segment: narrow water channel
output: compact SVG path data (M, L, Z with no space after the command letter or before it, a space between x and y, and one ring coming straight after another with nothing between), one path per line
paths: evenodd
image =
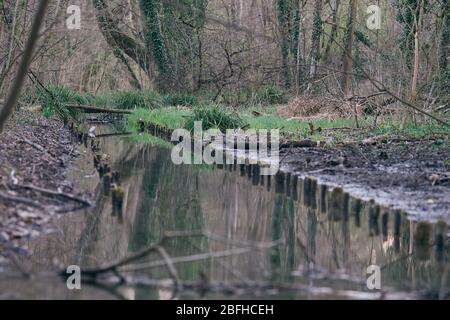
M97 190L97 205L94 209L61 217L56 221L53 233L27 243L32 256L19 259L31 267L34 274L49 273L56 266L78 265L82 268L98 266L125 256L160 240L166 231L207 232L211 237L196 236L173 238L164 242L164 247L174 261L179 278L183 281L217 283L216 290L182 290L176 294L178 298L273 298L296 299L365 298L377 297L378 292L367 289L367 267L374 265L380 267L382 291L400 297L438 298L447 296L449 292L447 230L441 223L410 221L405 213L378 207L374 204L360 202L338 191L334 192L309 180L301 180L288 175L262 179L254 169L240 166L215 167L187 165L177 166L170 161L170 149L131 141L129 137L109 137L100 140L102 152L110 155L113 169L120 172L124 196L124 215L112 215L111 197L102 190L88 157L79 161L85 161L86 171L74 173L86 187ZM4 292L16 292L18 296L25 298L90 299L94 298L169 299L173 294L169 286L162 288L138 285L118 288L114 290L85 285L80 291L68 291L63 280L51 276L28 279L15 275L1 277L0 286ZM137 277L166 280L170 283L170 277L165 266L154 266L134 272ZM143 262L161 260L157 255L151 255ZM267 246L252 246L256 241Z

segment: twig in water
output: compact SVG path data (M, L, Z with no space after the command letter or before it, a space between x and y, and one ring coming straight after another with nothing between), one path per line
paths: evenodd
M179 257L172 258L171 262L174 264L193 262L215 258L220 258L245 254L257 250L265 250L270 249L280 244L280 241L265 243L255 247L240 248L208 253L195 254L195 255ZM161 261L156 261L138 264L122 268L121 271L124 272L132 272L141 270L161 267L166 265L166 261L159 260Z
M6 256L9 258L9 259L20 272L24 278L29 279L31 278L31 272L27 270L26 269L19 261L15 253L11 251L9 251Z
M266 250L283 243L280 241L265 243L257 243L251 247L242 248L211 253L200 254L184 257L171 258L163 248L162 245L167 239L171 238L197 236L207 236L207 233L199 231L200 232L166 232L161 240L158 244L153 244L133 254L100 267L96 268L83 269L83 275L87 276L87 281L94 281L98 276L110 273L116 275L122 282L126 281L124 276L120 273L129 272L158 267L167 267L170 275L176 286L176 290L182 287L183 283L180 280L174 265L178 263L192 262L214 258L223 257L248 253L258 249ZM156 261L128 266L128 265L147 256L152 252L156 252L164 259ZM65 270L60 272L61 276L66 277L67 275ZM216 237L216 241L223 241L221 237Z
M160 246L156 246L156 249L160 255L164 260L166 266L167 266L169 273L173 280L175 284L175 288L174 297L176 294L177 290L181 289L181 282L178 276L178 274L172 260L167 252L164 248Z

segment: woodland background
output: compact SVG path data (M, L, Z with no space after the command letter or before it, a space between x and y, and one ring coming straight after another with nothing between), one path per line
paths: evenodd
M428 111L448 110L450 86L449 44L450 34L450 5L448 0L358 0L103 0L54 0L51 4L28 77L28 88L38 84L64 86L77 91L94 93L135 89L151 89L161 93L186 93L206 96L218 102L233 106L245 105L261 92L274 96L280 91L294 96L320 97L331 102L371 98L377 106L397 108L403 104L382 93L385 89L404 101ZM0 97L5 97L16 71L38 0L0 0ZM81 9L81 30L69 30L66 25L68 5L78 5ZM368 5L378 5L381 9L381 27L378 31L367 28Z

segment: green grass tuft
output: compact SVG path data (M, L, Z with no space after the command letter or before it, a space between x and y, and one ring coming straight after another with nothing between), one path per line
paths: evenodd
M416 123L411 119L408 121L403 129L401 129L401 121L399 118L389 117L384 119L382 123L375 129L372 130L374 134L388 134L392 136L401 136L406 137L412 139L423 139L435 135L441 135L450 136L450 128L442 125L431 119L419 119ZM435 115L439 118L445 119L447 122L446 116L442 114Z
M157 93L151 90L135 90L131 91L123 91L112 94L112 106L119 109L136 109L140 108L147 109L156 109L162 107L163 103L161 96Z
M189 111L181 111L174 108L162 108L160 109L151 110L143 109L138 109L134 111L132 115L128 116L128 128L136 132L138 129L138 123L141 119L146 123L151 123L163 127L174 130L180 128L184 128L186 120L189 115Z
M267 115L256 117L249 115L244 116L244 120L249 124L250 128L257 129L267 129L265 130L279 129L281 134L292 139L302 139L309 137L315 140L320 140L323 129L339 128L344 127L352 127L353 123L351 119L339 119L331 120L325 119L308 121L288 120L277 115Z
M75 118L80 114L76 110L64 107L67 104L87 104L90 102L87 97L66 87L62 86L48 85L45 89L41 87L37 87L34 91L27 90L21 98L21 102L32 104L40 104L42 107L44 116L49 117L57 115L64 120L71 118Z
M223 133L228 129L236 129L245 127L248 124L236 113L227 112L223 106L217 105L211 105L207 106L203 106L194 108L192 113L187 120L185 128L192 131L194 128L194 122L198 121L202 121L203 130L214 129L220 129Z

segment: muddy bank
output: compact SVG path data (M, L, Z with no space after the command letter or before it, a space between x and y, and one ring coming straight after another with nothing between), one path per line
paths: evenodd
M54 119L47 119L37 114L20 112L11 120L0 139L0 255L11 249L18 251L25 249L18 244L25 239L35 237L47 231L48 222L56 215L66 213L87 205L87 201L81 196L74 194L74 183L68 178L68 174L78 153L76 145L71 142L70 134L61 121Z
M380 204L405 211L415 216L419 219L437 219L441 218L450 221L450 165L448 161L450 157L450 144L448 140L405 140L380 142L375 144L348 144L333 148L300 148L284 149L281 154L282 164L283 169L304 176L313 176L319 178L322 182L337 185L342 185L346 191L357 197L367 200L373 199Z

